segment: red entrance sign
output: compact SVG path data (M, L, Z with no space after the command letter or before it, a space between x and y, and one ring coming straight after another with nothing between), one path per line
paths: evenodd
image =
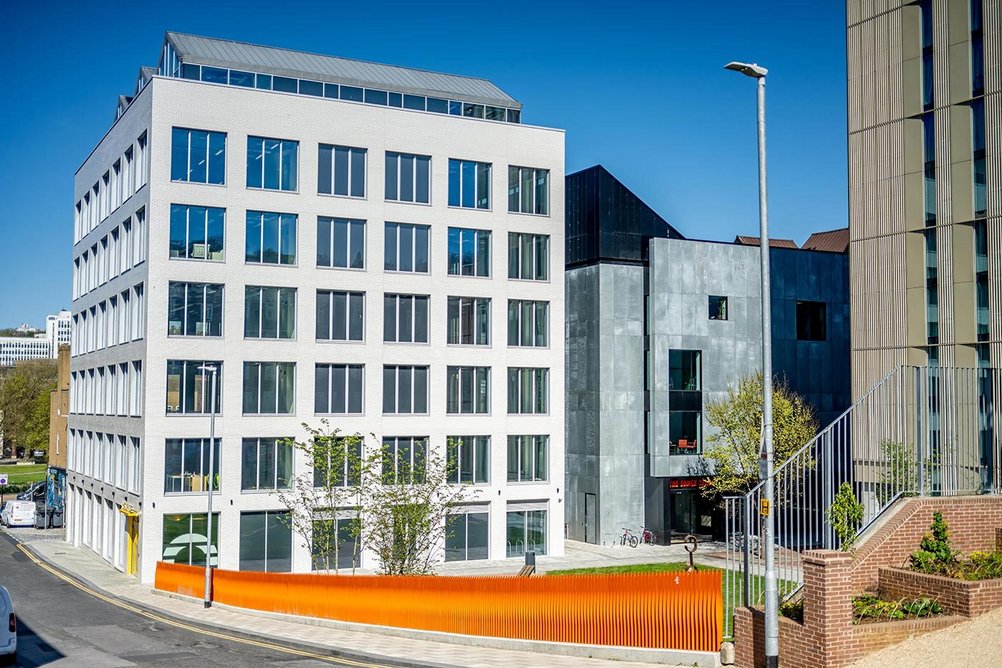
M707 485L707 480L704 478L671 478L667 480L669 490L677 490L698 489Z

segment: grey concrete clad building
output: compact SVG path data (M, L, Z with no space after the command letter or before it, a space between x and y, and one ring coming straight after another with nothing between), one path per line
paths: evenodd
M930 0L881 2L846 0L847 50L850 265L852 278L852 354L853 396L859 396L888 371L901 364L994 367L1002 354L1002 311L998 310L1002 180L1002 4L995 0Z
M619 541L623 527L648 526L661 539L674 534L717 535L721 529L715 502L704 498L699 488L710 469L701 455L710 429L702 410L708 403L724 398L737 381L761 370L761 300L759 288L759 248L754 245L688 240L599 165L566 177L567 422L566 447L568 537L593 542ZM789 244L771 249L774 373L811 402L824 425L849 406L849 292L845 234L836 231L815 235L807 245L827 250L803 250Z

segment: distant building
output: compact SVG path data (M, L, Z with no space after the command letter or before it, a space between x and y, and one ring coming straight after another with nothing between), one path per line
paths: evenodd
M739 237L734 243L688 240L604 169L598 166L567 176L567 435L567 537L597 543L618 541L624 527L648 526L660 539L691 533L718 537L723 531L715 502L706 500L700 489L714 469L701 455L712 430L703 411L710 402L722 399L742 379L762 371L760 257L757 237ZM813 406L822 425L828 424L849 406L849 346L848 259L845 253L798 249L793 241L774 240L770 252L774 374Z
M72 313L68 310L62 309L56 314L47 315L45 334L50 346L50 356L54 359L59 356L59 347L63 345L70 345L71 339Z
M26 336L0 337L0 367L9 367L20 361L51 358L51 347L49 341L43 336L34 337Z

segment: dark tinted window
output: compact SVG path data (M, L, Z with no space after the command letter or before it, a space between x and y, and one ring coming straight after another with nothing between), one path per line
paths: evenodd
M826 304L822 302L797 301L797 340L820 341L826 340Z

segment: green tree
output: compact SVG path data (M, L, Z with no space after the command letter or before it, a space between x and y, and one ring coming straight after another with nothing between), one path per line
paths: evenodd
M744 494L758 483L761 436L763 417L763 378L760 373L740 380L736 388L729 389L727 399L709 403L707 407L708 422L717 429L707 439L709 445L703 456L715 466L715 471L704 490L706 496L722 494ZM805 400L782 383L775 383L772 390L774 461L778 465L784 462L817 434L818 424L811 407Z
M56 388L57 378L56 360L34 360L20 362L0 376L0 413L5 451L9 448L14 454L22 447L28 454L33 450L47 451L49 436L49 410L50 392Z
M826 517L834 530L838 541L838 548L844 551L851 551L857 537L856 533L862 521L864 512L864 506L856 497L851 484L843 481L831 505L826 511Z
M279 499L289 510L287 523L305 547L311 551L315 570L339 572L340 555L344 549L352 549L351 561L353 573L361 551L361 533L357 516L362 500L361 482L374 464L365 458L365 438L360 434L345 435L324 419L319 429L303 424L308 436L303 442L292 439L285 441L305 456L308 471L293 478L289 490L279 491Z
M427 448L404 456L384 448L380 453L379 471L367 470L372 484L363 485L361 526L362 542L377 555L380 573L398 575L432 574L434 561L444 547L448 534L447 517L457 505L471 499L477 492L470 485L450 484L450 468L441 456Z

